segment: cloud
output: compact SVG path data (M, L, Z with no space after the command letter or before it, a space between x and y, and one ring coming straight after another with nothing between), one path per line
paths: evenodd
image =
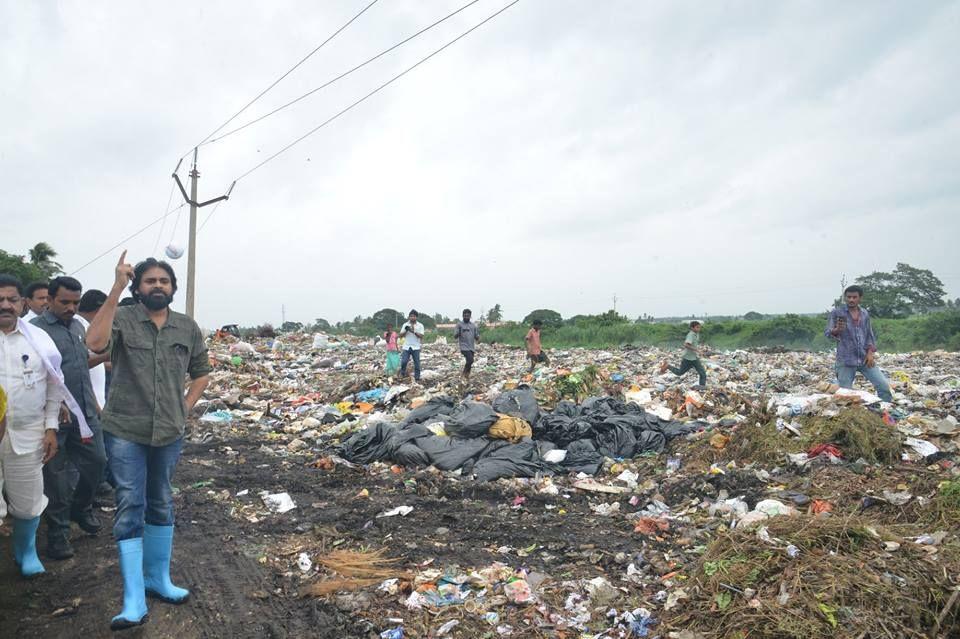
M454 314L465 305L478 309L500 302L511 319L534 308L556 308L565 315L603 311L613 302L628 315L812 311L831 303L840 280L905 261L940 273L953 297L960 294L960 271L955 255L960 154L960 99L954 41L960 16L957 2L859 5L798 2L661 3L524 1L243 180L199 235L198 317L204 324L278 322L282 305L288 318L343 320L388 306ZM362 1L317 4L295 0L247 6L224 1L195 4L6 3L0 7L0 116L8 125L0 136L0 185L5 195L4 249L21 252L40 239L52 243L69 269L78 267L164 213L177 159L367 3ZM505 4L484 0L420 39L276 116L200 151L201 198L220 195L232 180L359 97ZM379 3L242 116L239 124L307 91L459 6L448 0L438 3ZM127 243L133 257L143 257L171 242L186 245L187 215L181 211ZM79 273L89 286L105 287L110 280L112 254Z

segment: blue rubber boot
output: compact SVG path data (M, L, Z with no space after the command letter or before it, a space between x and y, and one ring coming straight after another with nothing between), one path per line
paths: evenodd
M189 591L171 584L169 568L171 559L174 526L158 526L146 524L144 528L143 547L143 565L145 590L147 595L161 600L168 603L177 604L185 602L189 596Z
M38 557L36 549L36 537L40 519L38 516L29 520L25 519L13 518L13 539L14 559L19 568L22 575L27 578L36 576L45 572L44 568Z
M110 626L112 630L120 630L140 625L147 621L147 609L144 591L143 564L143 538L133 538L123 540L118 542L119 561L124 586L123 607L121 613L113 618Z

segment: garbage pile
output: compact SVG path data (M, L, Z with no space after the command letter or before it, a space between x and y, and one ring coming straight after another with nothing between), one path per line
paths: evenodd
M383 374L384 350L365 339L284 335L276 342L212 343L213 382L190 427L189 439L211 455L192 464L211 474L220 466L230 486L198 482L184 492L223 508L252 539L251 546L299 598L306 593L367 624L370 637L749 637L960 636L960 354L940 352L881 356L879 362L893 384L894 402L882 403L868 385L842 390L831 383L833 356L825 353L737 351L710 355L707 386L659 372L659 361L674 354L654 348L552 351L551 365L528 374L522 350L484 344L468 384L457 378L461 361L453 345L425 345L421 384Z
M336 451L348 461L365 464L375 461L395 462L407 467L434 467L446 471L460 470L463 475L482 482L507 477L527 477L568 473L597 474L605 458L630 459L641 454L662 452L669 440L698 430L701 426L664 420L646 412L640 407L614 398L593 397L579 405L564 400L550 413L541 413L532 389L526 387L508 391L498 396L491 405L470 400L457 404L447 396L434 398L414 410L398 424L379 422L351 436Z

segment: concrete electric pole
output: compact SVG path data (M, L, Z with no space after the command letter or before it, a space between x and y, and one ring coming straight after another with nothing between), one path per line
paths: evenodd
M189 174L190 180L190 194L189 198L177 173L183 160L181 159L172 175L176 182L186 203L190 205L187 277L186 314L193 319L195 310L196 253L197 209L221 201L228 199L236 182L233 182L225 195L201 203L197 203L198 179L200 175L197 168L197 161L198 151L194 148L192 167Z

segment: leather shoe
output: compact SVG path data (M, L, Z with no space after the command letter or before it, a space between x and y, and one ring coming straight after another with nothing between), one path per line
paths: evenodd
M63 535L56 535L49 538L46 553L47 557L54 560L65 560L74 557L74 551L67 537Z
M71 514L71 519L85 532L90 535L95 535L101 530L102 525L99 519L94 515L92 511L88 511L84 512Z

